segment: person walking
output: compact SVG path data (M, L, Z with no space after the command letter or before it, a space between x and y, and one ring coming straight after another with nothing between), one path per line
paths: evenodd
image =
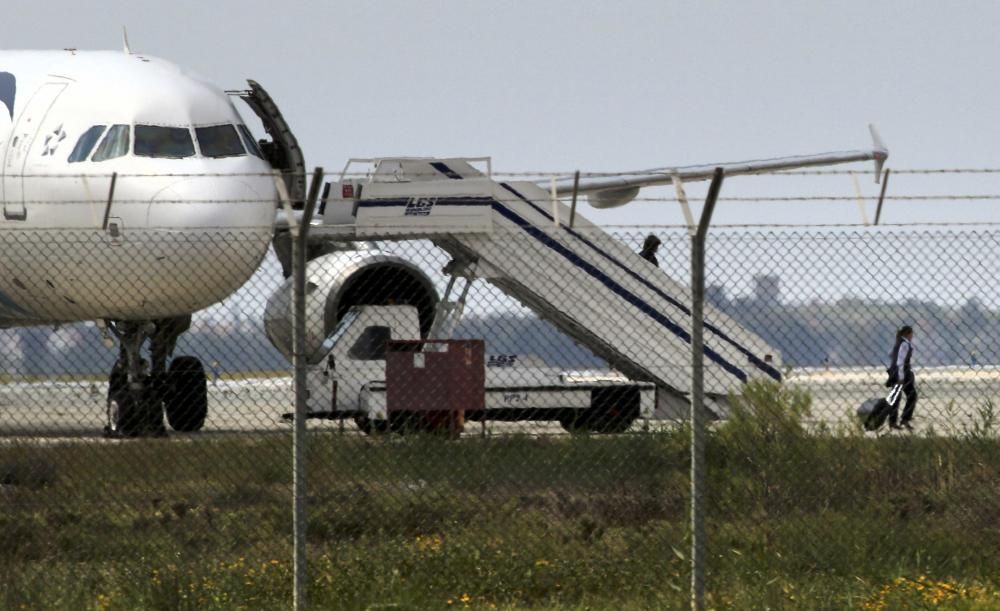
M897 331L894 346L890 356L889 378L887 384L893 387L887 400L891 407L890 418L890 428L912 430L911 422L917 401L917 393L915 385L915 377L912 370L911 363L913 352L912 340L913 336L913 328L906 324ZM904 394L906 399L901 418L899 417L898 408Z
M656 255L656 253L661 243L660 239L653 234L649 234L646 238L642 250L638 253L642 258L658 266L658 261Z

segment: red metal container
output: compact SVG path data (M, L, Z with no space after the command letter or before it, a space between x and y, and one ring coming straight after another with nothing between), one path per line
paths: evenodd
M416 341L390 341L387 346L386 365L387 408L391 417L394 412L419 412L427 428L438 430L446 429L454 433L461 432L465 410L483 410L485 406L485 369L484 358L485 348L483 340L420 340Z

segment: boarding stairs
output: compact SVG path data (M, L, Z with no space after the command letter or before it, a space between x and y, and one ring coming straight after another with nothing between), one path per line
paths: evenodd
M691 287L676 280L576 212L570 226L570 208L533 181L496 181L469 159L402 159L362 160L369 165L360 178L346 170L338 183L333 183L322 210L323 224L310 230L314 238L354 241L430 240L451 255L454 275L486 280L512 296L632 379L650 381L680 397L691 391ZM774 348L715 307L704 304L705 392L722 398L754 377L780 379L780 355Z

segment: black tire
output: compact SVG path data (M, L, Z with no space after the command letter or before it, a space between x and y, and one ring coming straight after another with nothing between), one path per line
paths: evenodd
M117 361L110 374L109 379L107 402L107 424L104 431L110 435L124 435L123 426L127 424L126 414L132 411L129 397L126 371Z
M164 391L164 407L169 424L177 432L194 432L202 429L206 418L208 409L207 392L207 381L203 364L197 357L181 356L171 360Z
M638 410L630 407L626 407L619 409L615 408L600 414L595 414L589 422L589 429L594 432L607 434L616 433L623 433L627 431L638 417Z
M580 434L590 432L589 417L589 410L576 409L567 410L559 416L558 420L563 429L570 434Z
M390 430L388 421L384 420L373 420L364 415L354 416L354 422L361 431L367 435L380 434L386 433Z
M129 388L126 371L117 363L110 374L107 404L108 425L105 432L112 437L162 436L166 433L163 423L163 409L157 393L147 384L142 391L136 391Z
M640 390L636 387L609 387L593 391L592 397L592 406L589 411L587 423L590 430L597 433L622 433L627 431L638 417L640 409Z
M388 420L389 430L394 433L403 434L412 434L426 430L426 425L421 415L417 412L405 411L388 412Z

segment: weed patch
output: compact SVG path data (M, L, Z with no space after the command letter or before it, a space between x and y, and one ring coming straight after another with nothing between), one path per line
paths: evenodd
M689 603L689 461L685 430L653 434L445 440L415 436L366 439L330 434L312 434L308 455L309 600L319 607L630 609L686 607ZM1000 568L1000 512L995 482L1000 480L1000 448L994 438L871 438L858 434L834 436L807 430L809 398L793 389L751 385L728 422L715 429L707 444L708 603L719 608L894 608L946 604L958 608L986 608L996 603ZM140 608L200 609L287 608L291 595L290 439L262 437L190 442L147 440L89 447L79 445L0 448L0 472L11 480L0 487L4 510L0 517L0 607L117 609Z

